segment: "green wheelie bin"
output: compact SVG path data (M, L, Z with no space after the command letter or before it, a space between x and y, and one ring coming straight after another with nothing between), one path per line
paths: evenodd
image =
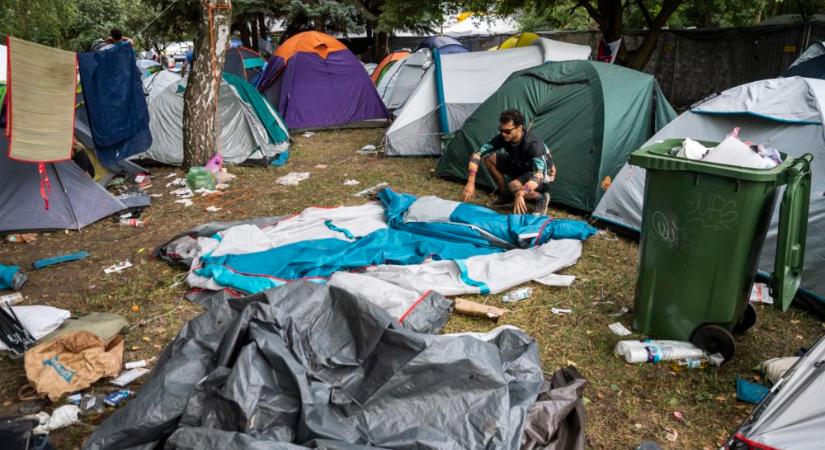
M681 145L682 141L674 138L635 151L630 158L630 164L646 168L646 178L633 328L643 334L661 339L688 340L710 353L721 353L728 361L736 351L732 332L743 332L756 322L756 312L749 300L759 258L781 186L786 185L781 203L774 270L769 282L775 306L787 310L796 293L802 273L810 194L810 153L795 159L782 154L782 163L771 169L753 169L710 163L671 156L672 149ZM702 142L705 146L712 147L717 143Z

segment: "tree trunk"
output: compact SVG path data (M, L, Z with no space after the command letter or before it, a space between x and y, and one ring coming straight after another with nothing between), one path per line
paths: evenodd
M377 34L376 43L377 43L376 47L377 59L374 61L378 62L382 60L389 52L388 46L389 38L388 33L382 31Z
M240 38L243 45L248 48L253 48L251 37L250 28L249 23L245 19L241 19L239 23Z
M642 42L638 48L629 56L627 67L637 70L642 71L656 48L661 29L664 27L671 16L685 0L665 0L659 12L649 25L648 30L644 37Z
M260 36L258 30L257 24L257 20L253 15L248 22L246 26L251 30L251 44L249 48L259 51L258 46Z
M219 127L217 109L223 65L229 42L231 15L231 0L200 0L201 16L196 37L194 41L196 57L193 62L184 98L183 125L183 168L187 171L190 167L203 165L219 150L218 145Z

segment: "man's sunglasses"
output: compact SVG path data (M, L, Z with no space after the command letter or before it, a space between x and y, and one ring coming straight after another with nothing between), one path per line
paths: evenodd
M513 127L511 128L499 128L499 132L504 135L508 135L512 133L517 127Z

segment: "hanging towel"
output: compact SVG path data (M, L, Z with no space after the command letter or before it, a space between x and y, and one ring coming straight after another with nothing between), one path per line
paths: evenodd
M15 38L8 37L9 66L7 95L9 99L7 123L7 135L9 139L9 156L15 160L34 162L52 162L70 159L73 137L75 88L77 77L75 53L52 48Z
M105 165L112 165L121 160L145 151L151 146L152 140L149 128L149 115L141 81L141 75L135 64L135 56L131 45L117 45L97 52L77 54L84 99L90 127L99 159Z

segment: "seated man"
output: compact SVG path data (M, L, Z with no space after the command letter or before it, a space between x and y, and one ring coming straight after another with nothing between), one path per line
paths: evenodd
M475 191L475 182L479 164L483 160L487 170L497 185L499 194L494 206L502 206L514 202L514 214L527 214L526 200L535 200L534 214L541 215L546 214L549 201L548 183L555 179L555 168L549 151L540 138L524 128L524 117L518 110L510 109L501 113L499 123L499 133L472 155L470 160L468 181L463 192L463 200L468 201L473 198Z

